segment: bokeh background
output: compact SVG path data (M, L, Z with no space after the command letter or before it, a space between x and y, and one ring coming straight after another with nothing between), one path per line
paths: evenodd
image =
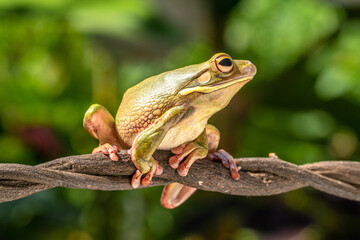
M172 69L208 60L215 52L228 52L233 58L250 60L259 68L256 77L237 94L227 108L213 116L210 122L217 126L222 134L221 146L237 157L266 156L270 152L276 152L280 158L299 164L338 159L359 161L360 108L360 3L355 0L301 0L295 1L273 0L110 0L106 1L84 0L0 0L0 161L35 165L62 156L88 153L98 144L82 128L83 115L90 103L100 103L115 113L125 90L147 77ZM20 200L0 204L0 239L52 239L56 240L129 239L301 239L360 239L360 203L348 201L310 189L299 190L277 196L265 197L238 197L198 191L192 198L179 208L172 210L163 209L159 203L161 188L116 192L107 192L56 188Z

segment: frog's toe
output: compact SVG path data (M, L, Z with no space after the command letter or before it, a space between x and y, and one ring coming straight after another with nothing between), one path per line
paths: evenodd
M155 175L161 175L163 173L163 169L161 165L155 160L154 160L156 163L156 168Z
M141 182L142 186L146 187L146 186L150 185L151 182L153 177L156 170L155 168L152 168L151 171L150 170L142 180Z
M142 162L140 170L139 167L139 163L134 165L138 168L136 172L133 176L131 181L131 185L134 189L135 188L139 187L140 183L143 187L148 186L151 182L154 175L158 175L162 174L163 170L161 166L156 160L152 158L149 162ZM141 181L141 176L145 175L145 176ZM136 161L133 162L136 163Z
M240 170L240 167L237 167L236 163L234 159L229 153L222 149L218 150L218 151L207 155L207 159L215 161L221 161L222 163L225 167L230 169L231 174L232 178L236 180L240 179L240 175L238 171Z
M182 176L186 176L188 173L189 169L193 163L197 160L201 158L204 158L207 154L207 148L205 148L201 145L195 142L190 142L192 143L188 143L185 147L181 146L182 150L182 152L173 156L169 159L169 163L172 168L177 168L178 173ZM173 148L172 152L179 152L178 151L177 147L175 150ZM185 158L186 156L186 158L183 163L179 163Z
M171 152L174 154L181 154L186 146L186 144L181 144L181 145L175 148L171 149Z
M131 186L134 188L138 188L140 184L142 174L141 174L140 170L137 170L135 174L133 176L131 182Z
M193 163L197 160L206 156L206 152L205 155L202 150L203 149L196 149L188 155L186 159L185 159L183 163L181 163L177 169L177 173L178 172L180 176L185 176L187 175L190 168Z
M116 154L119 150L115 145L113 146L108 143L104 143L106 144L100 145L100 146L93 149L92 153L96 153L100 152L105 154L108 155L109 155L110 159L114 161L118 161L118 156Z
M171 157L170 156L169 162L170 166L175 169L178 168L178 167L180 163L186 155L190 153L193 149L195 147L189 144L183 144L171 150L172 153L177 154Z
M163 172L163 168L160 165L156 160L152 160L156 163L150 168L150 170L146 175L141 182L141 183L144 187L149 185L151 182L154 175L159 175Z
M173 168L175 169L179 166L181 159L179 155L175 155L171 157L170 157L169 161L169 165Z

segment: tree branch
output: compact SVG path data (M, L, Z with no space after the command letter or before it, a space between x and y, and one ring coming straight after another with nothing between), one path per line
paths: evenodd
M154 178L151 186L164 185L173 182L177 182L206 191L214 191L233 195L254 196L264 196L278 194L309 186L324 192L340 197L360 202L360 162L344 161L326 161L298 166L273 157L269 158L240 158L236 159L238 165L242 167L240 174L241 178L237 181L232 179L228 170L219 163L204 159L196 161L191 168L187 177L180 177L176 171L169 166L168 160L172 153L165 151L157 151L154 156L164 168L163 174ZM126 151L121 151L118 155L120 160L116 162L112 161L106 156L101 153L64 157L35 166L16 164L0 164L0 202L10 201L28 196L50 188L59 187L101 190L126 190L131 189L130 180L135 168Z

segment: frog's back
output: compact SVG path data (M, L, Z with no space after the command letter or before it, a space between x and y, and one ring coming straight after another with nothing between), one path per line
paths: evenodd
M194 76L198 75L200 70L203 69L200 64L198 64L163 73L146 79L138 84L127 90L119 107L116 118L116 125L119 136L123 142L130 146L136 136L155 121L159 117L181 100L181 96L177 93L192 80Z

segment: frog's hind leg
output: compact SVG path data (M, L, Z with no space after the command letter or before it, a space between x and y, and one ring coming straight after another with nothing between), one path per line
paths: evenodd
M190 197L197 189L192 187L187 186L176 182L176 183L167 184L164 188L162 193L161 200L161 205L166 208L171 209L178 207L180 205Z
M238 171L242 168L240 167L238 167L234 159L229 153L222 149L219 150L213 153L209 153L207 157L206 158L210 160L217 161L221 161L222 163L225 167L230 169L231 174L232 178L236 180L240 179L240 175Z
M85 129L90 135L99 140L100 146L94 149L92 153L101 152L108 155L113 160L117 162L118 158L116 154L121 148L122 149L116 130L114 118L106 108L98 104L92 104L86 112L84 117L83 124Z

